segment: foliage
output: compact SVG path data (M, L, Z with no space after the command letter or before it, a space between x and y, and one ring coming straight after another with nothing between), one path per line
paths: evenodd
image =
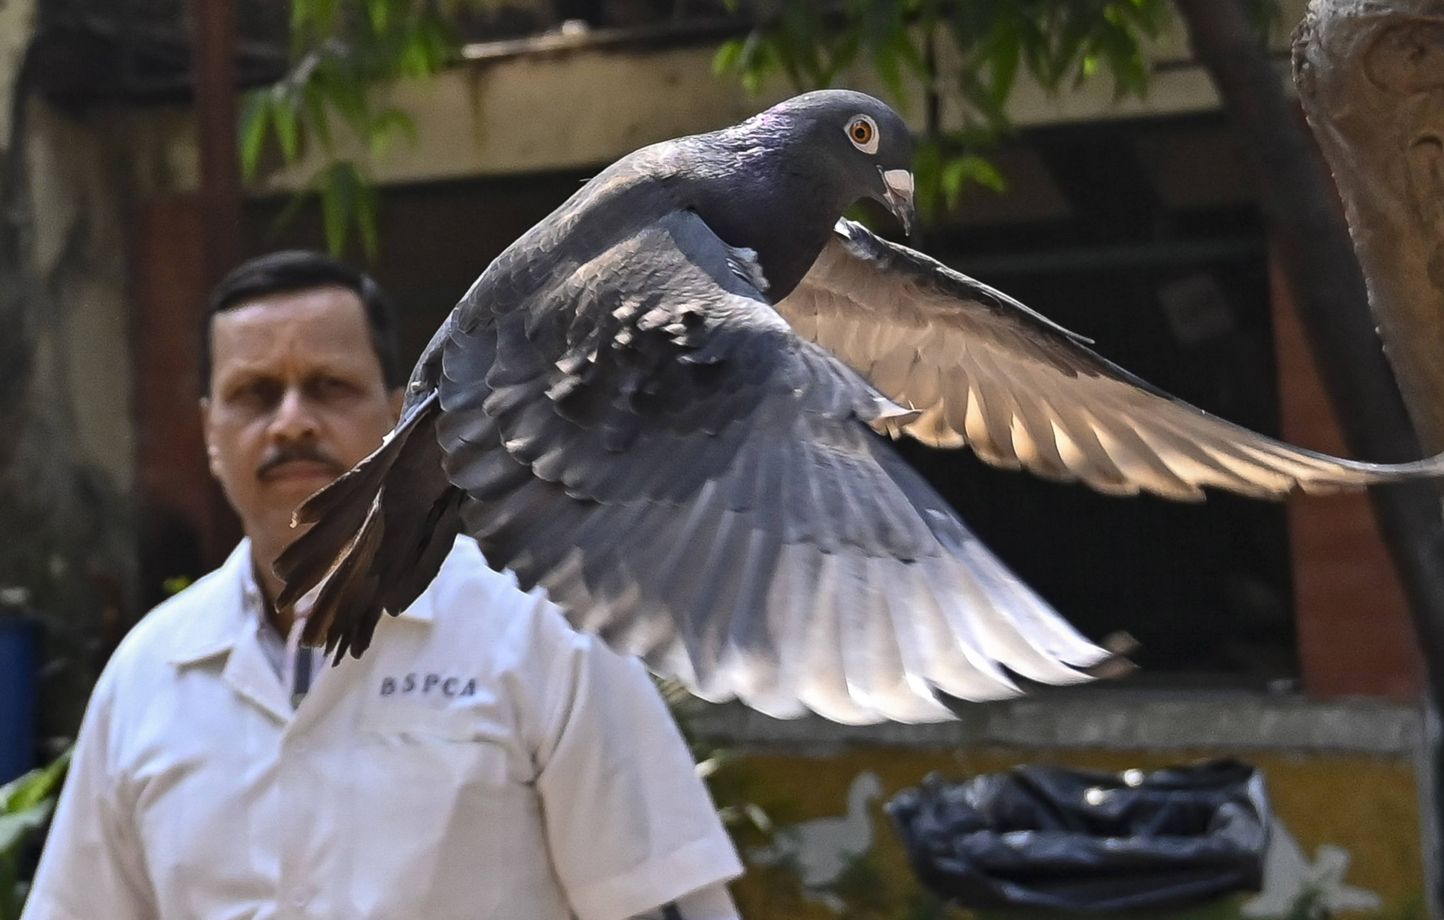
M954 90L968 107L962 130L942 130L932 96L918 153L917 198L924 218L955 204L969 184L1001 191L1004 179L981 153L1007 125L1005 106L1020 73L1027 72L1051 91L1097 76L1110 75L1118 96L1144 94L1150 73L1142 47L1170 21L1168 0L777 0L763 2L730 1L737 12L758 12L757 23L746 36L723 44L714 61L718 73L735 74L748 89L756 92L771 75L784 74L798 90L828 86L855 65L869 67L901 106L913 86ZM346 158L336 143L335 128L342 124L360 140L369 159L380 157L400 139L415 139L415 125L402 109L383 104L367 89L401 79L429 77L457 58L458 38L450 23L459 10L496 4L491 0L292 0L292 64L284 80L248 94L241 114L240 147L244 176L255 177L269 143L285 164L297 165L313 147L319 164L307 187L319 195L328 248L341 253L355 230L368 257L376 253L377 198L362 161ZM957 62L945 70L938 63L945 45ZM297 197L283 219L303 200Z
M1052 93L1092 78L1110 76L1116 98L1145 95L1151 74L1144 45L1162 34L1172 17L1169 0L842 0L821 4L806 0L781 0L774 13L745 36L722 45L713 62L717 72L734 74L755 93L769 77L781 74L799 91L833 85L844 73L870 69L898 106L906 110L911 90L922 89L927 109L915 167L919 210L927 219L955 206L969 184L1002 191L1004 179L982 153L1010 127L1005 108L1022 72ZM946 129L940 121L940 96L961 101L961 128Z
M368 257L376 252L376 195L360 163L341 155L334 129L342 124L362 143L369 158L380 158L400 139L415 139L415 124L400 108L379 103L370 87L434 74L456 58L460 42L451 23L464 6L480 7L496 0L291 0L291 64L287 75L275 84L249 92L241 108L239 137L242 172L248 179L255 176L270 138L285 164L296 164L314 147L320 164L307 186L320 197L327 243L332 252L342 253L354 228Z
M1054 93L1089 79L1111 78L1116 98L1144 96L1152 74L1144 50L1173 20L1168 0L725 0L735 13L754 16L755 24L744 36L724 43L713 60L716 73L736 76L749 91L757 92L771 76L785 76L798 91L834 85L845 73L871 71L899 106L907 110L911 90L922 89L926 107L915 168L919 209L926 221L953 207L971 185L1002 192L1005 180L984 154L1010 127L1005 108L1021 74L1026 74ZM369 159L381 157L398 139L415 139L415 125L402 109L378 103L370 88L403 79L430 77L457 58L460 44L451 23L462 9L495 6L501 0L292 0L292 64L284 80L248 94L241 116L240 147L244 175L255 177L269 139L285 164L296 165L314 147L319 165L307 185L319 197L328 247L343 252L354 228L368 257L376 253L377 199L363 162L344 157L335 143L334 126L343 124L360 140ZM944 128L940 115L942 95L963 103L961 127ZM1264 29L1277 17L1277 0L1245 0ZM283 220L304 200L297 196Z
M1111 74L1117 94L1143 94L1150 74L1142 49L1144 40L1158 36L1171 17L1168 0L972 0L968 3L939 0L847 0L823 4L798 0L784 0L777 12L743 38L725 44L716 56L719 70L737 72L747 88L756 91L771 73L784 72L799 90L831 85L844 71L861 62L869 65L896 100L906 97L909 76L935 88L942 77L935 62L939 42L949 42L961 60L951 87L990 125L1005 127L1004 105L1022 69L1051 91L1104 72Z
M70 759L68 750L47 766L33 770L0 788L0 920L15 920L19 915L28 885L20 879L22 855L33 836L49 819Z

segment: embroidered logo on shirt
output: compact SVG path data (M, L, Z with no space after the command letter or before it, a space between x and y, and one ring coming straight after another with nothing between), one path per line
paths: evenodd
M396 695L428 695L438 693L449 698L466 697L475 695L477 687L476 679L430 673L421 674L416 672L412 672L402 675L381 677L379 696L384 697Z

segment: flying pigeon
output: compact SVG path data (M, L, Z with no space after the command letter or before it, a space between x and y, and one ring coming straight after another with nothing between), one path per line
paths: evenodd
M1199 500L1208 486L1268 499L1444 473L1444 457L1385 466L1338 459L1286 445L1207 414L1152 387L1091 351L1083 340L1003 293L840 217L857 200L877 199L907 227L913 219L910 133L899 116L879 100L850 90L798 95L734 127L648 146L608 167L490 263L437 331L409 380L401 420L379 449L297 511L297 522L314 525L278 560L285 606L325 581L306 621L305 639L341 656L365 652L383 611L400 612L427 586L460 531L475 536L491 566L513 570L523 588L541 585L575 624L711 700L736 699L778 718L812 712L845 723L950 719L938 695L981 701L1019 693L1019 677L1052 685L1082 681L1111 659L1009 572L970 532L944 500L891 449L886 437L908 436L938 447L968 446L986 461L1115 493Z

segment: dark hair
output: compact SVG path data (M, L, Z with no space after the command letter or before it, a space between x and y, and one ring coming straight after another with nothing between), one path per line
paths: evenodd
M380 364L386 386L393 389L404 385L406 378L399 361L395 311L388 296L370 276L344 263L318 252L303 250L284 250L257 257L241 264L219 283L210 296L201 329L200 362L202 395L209 395L212 366L211 330L213 318L221 312L261 296L338 285L355 293L365 309L372 345Z

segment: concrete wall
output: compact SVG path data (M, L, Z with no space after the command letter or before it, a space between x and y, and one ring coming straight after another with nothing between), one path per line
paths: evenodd
M129 183L126 173L114 169L124 149L112 143L94 117L64 114L34 97L23 100L23 137L16 136L14 98L26 49L35 26L35 0L10 0L0 4L0 151L8 151L13 141L25 144L27 205L33 222L29 229L33 271L42 281L52 303L36 312L38 345L32 385L49 426L59 437L74 437L77 460L100 469L123 489L129 484L133 449L128 396L131 372L128 345L129 302L126 287L127 252L122 214Z
M31 100L27 113L26 137L34 227L34 268L46 284L56 309L42 318L35 383L40 401L59 410L76 442L70 446L79 461L102 469L120 491L128 490L133 474L134 430L131 403L130 304L127 278L126 183L116 161L116 152L93 119L64 113L38 100Z
M10 0L0 4L0 102L0 151L9 147L12 114L9 102L13 95L15 83L25 50L34 27L35 0Z

